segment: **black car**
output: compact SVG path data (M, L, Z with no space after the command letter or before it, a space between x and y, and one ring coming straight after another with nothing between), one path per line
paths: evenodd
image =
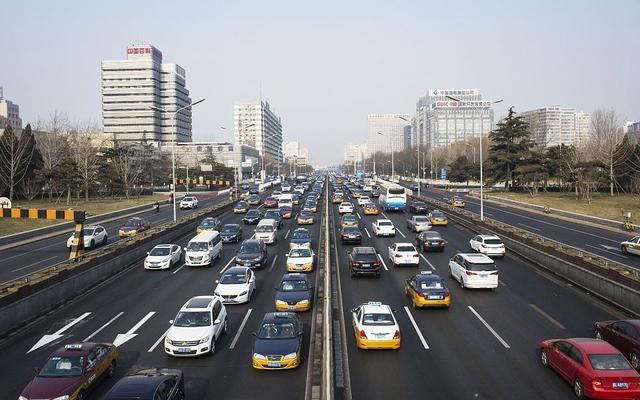
M343 244L348 242L355 243L362 243L362 234L360 230L357 226L347 226L342 229L341 236L341 240Z
M306 274L300 273L289 273L284 275L278 287L276 287L275 305L276 311L307 311L311 309L313 294L313 288L310 284Z
M263 267L267 261L267 251L266 244L260 240L249 239L242 242L240 249L236 252L235 261L235 265L248 267L253 269Z
M281 212L278 210L267 210L262 218L267 219L273 219L277 222L277 226L279 230L283 225L283 220Z
M350 251L348 252L351 271L351 276L354 277L358 275L373 275L379 278L380 274L381 264L375 248L371 247L355 247Z
M303 326L296 314L289 312L271 312L265 314L256 332L254 333L255 339L252 356L252 364L253 368L263 370L276 369L289 369L297 367L301 361L301 352L303 336Z
M249 193L253 195L257 195L261 192L259 192L259 187L257 186L251 186L249 189Z
M447 242L441 235L438 231L424 231L417 235L416 241L416 245L417 249L424 251L431 251L433 250L444 251Z
M417 201L412 203L409 207L409 211L410 213L419 214L428 214L429 211L427 206L425 202L419 201Z
M379 198L380 194L379 190L375 189L373 189L370 193L370 195L369 196L373 198Z
M232 242L236 243L241 240L243 235L241 226L237 224L225 224L219 234L223 242L224 243L228 243Z
M131 375L126 376L119 380L103 398L103 400L120 400L127 399L150 400L184 400L184 377L182 371L178 369L162 369L151 369L141 370Z
M258 224L258 222L262 219L262 215L260 211L256 209L250 209L245 215L242 220L244 224L255 225L253 224Z

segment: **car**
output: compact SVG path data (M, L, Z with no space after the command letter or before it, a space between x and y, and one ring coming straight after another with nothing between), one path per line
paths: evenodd
M241 226L237 224L225 224L220 231L220 237L223 243L232 243L230 242L238 243L243 237L243 232Z
M590 338L568 338L566 339L549 339L541 342L539 355L541 364L554 370L571 385L577 398L608 399L629 399L640 398L640 374L634 370L625 357L613 346L606 341Z
M278 198L282 193L282 192L278 190L274 190L272 193L272 197L276 198L277 200Z
M280 283L276 288L275 303L275 310L280 311L303 312L311 309L313 297L313 288L308 280L307 275L299 273L289 273L284 275Z
M363 214L366 215L379 215L380 212L378 206L373 203L370 202L365 205L363 209Z
M314 264L314 258L315 254L310 248L304 247L297 247L290 250L287 256L286 264L288 272L312 272Z
M180 201L179 205L179 209L193 209L198 208L198 199L194 196L186 196Z
M442 211L438 210L434 210L429 213L428 217L430 220L432 226L446 226L448 225L448 221L446 216Z
M285 182L281 184L281 188L283 193L286 193L291 192L292 189L290 184L289 184Z
M395 243L388 247L388 256L394 267L401 265L412 265L419 266L419 255L416 249L413 244L409 243Z
M259 223L259 222L262 218L262 213L257 209L250 209L245 215L242 219L243 223L247 225L254 225Z
M341 234L341 242L344 243L358 243L358 244L362 242L362 233L357 226L347 226L342 229Z
M407 220L407 228L411 231L413 231L417 233L430 230L432 227L430 220L426 216L414 215Z
M145 269L151 270L156 269L167 269L181 262L183 257L183 251L182 247L174 244L160 244L155 246L148 252L143 264Z
M604 340L610 343L626 356L633 368L640 372L640 319L634 320L619 320L596 322L594 328L594 333L596 338Z
M357 200L358 206L360 206L362 207L370 203L371 201L369 197L367 196L361 195Z
M299 194L297 195L302 196L304 194L305 190L303 186L296 186L295 188L294 186L293 192Z
M300 203L300 196L296 193L292 193L292 204L295 205L299 205Z
M227 331L227 312L221 298L215 296L196 296L187 301L179 311L174 319L169 321L170 326L166 333L164 343L165 353L172 356L184 357L210 354L214 354L216 341Z
M263 219L272 219L276 221L278 229L282 228L283 224L283 218L281 213L279 209L270 209L264 212Z
M622 253L628 253L638 255L640 255L640 236L636 236L626 241L624 241L620 244L620 248Z
M373 198L379 198L380 194L380 191L378 189L374 189L370 192L369 196Z
M278 208L278 199L275 197L270 196L270 197L265 198L265 199L263 202L263 206L265 209L268 208Z
M221 226L221 222L218 218L212 217L205 217L200 223L197 227L196 230L196 234L199 234L206 231L219 231Z
M302 247L311 248L312 244L312 235L307 229L303 228L296 228L292 233L290 237L289 249L297 248L298 247Z
M298 215L297 220L297 224L300 225L304 225L313 224L314 222L314 214L312 211L308 210L302 210Z
M352 324L355 336L356 346L361 349L399 349L401 344L400 330L391 307L380 302L370 301L358 306L351 310L352 318Z
M255 186L250 186L249 190L249 194L252 195L258 195L260 192L259 186L257 186L253 185Z
M317 203L316 201L312 199L310 200L308 199L305 203L303 209L304 210L308 210L314 213L317 212Z
M115 373L116 365L118 361L118 352L115 344L107 343L83 342L67 344L54 351L41 368L36 369L36 374L21 392L19 400L30 399L83 399L101 383L104 378L112 377Z
M268 256L266 245L262 240L252 239L243 241L238 251L237 251L234 259L235 265L248 267L249 268L261 268L265 266Z
M108 234L106 230L103 226L97 225L91 226L85 226L83 229L83 243L85 249L97 247L95 246L99 245L105 245L108 240ZM72 247L73 243L74 233L68 239L66 244L69 249Z
M417 192L419 188L418 184L412 184L410 187L410 188L413 192Z
M301 361L301 353L303 337L303 325L295 313L287 312L271 312L265 314L257 330L254 334L255 338L252 354L252 368L262 370L276 370L297 368Z
M359 198L361 194L359 190L354 188L354 189L351 190L351 195L352 199L357 199Z
M358 226L358 220L356 216L350 213L342 215L342 216L339 223L340 229L343 229L348 226Z
M250 195L247 199L247 204L251 206L255 206L260 204L260 197L257 195Z
M416 201L409 205L409 212L415 214L428 214L429 211L427 206L425 202L420 201Z
M499 276L497 268L494 261L486 255L475 253L459 253L449 260L449 273L451 277L459 282L461 288L486 288L494 290L498 287L499 281Z
M416 238L416 247L421 250L425 252L433 250L437 250L443 252L447 243L447 242L441 235L438 231L422 231Z
M339 205L338 210L339 214L352 213L354 212L354 207L352 203L348 202L343 202Z
M140 370L124 377L117 382L101 400L127 400L131 399L144 400L183 400L185 395L183 372L178 369L159 368Z
M219 280L215 280L217 285L214 291L214 295L219 296L224 304L239 304L249 302L256 288L256 278L254 272L248 267L242 267L236 266L228 269L224 272Z
M335 204L339 204L343 201L343 197L342 193L334 193L332 197L332 203Z
M122 238L135 236L139 233L150 229L150 224L145 219L138 217L132 217L124 224L120 227L118 232L118 236Z
M443 279L430 271L421 271L405 281L405 293L410 298L414 308L439 307L449 308L451 303L451 298L450 293Z
M481 234L473 236L470 240L469 243L471 250L476 252L490 256L504 257L506 252L505 247L501 240L498 236L494 235L489 235Z
M396 230L391 220L385 219L378 219L372 223L372 231L375 236L395 236Z
M247 202L245 201L240 201L234 206L233 211L233 213L236 214L244 214L249 211L249 206Z
M291 206L287 205L282 205L284 206L280 206L279 210L283 219L292 219L293 209Z
M449 205L453 206L454 207L464 208L465 206L465 201L461 197L455 196L453 197L451 197L448 201Z
M359 275L373 275L379 278L380 274L381 264L377 251L372 247L354 247L348 252L351 277L355 277Z

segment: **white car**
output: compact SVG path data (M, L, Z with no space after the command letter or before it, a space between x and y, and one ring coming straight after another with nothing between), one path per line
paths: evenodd
M486 255L474 253L459 253L449 261L449 272L450 276L459 282L461 288L485 288L494 289L498 287L499 281L498 271L494 261Z
M285 183L284 182L281 186L282 192L291 192L292 189L290 185Z
M249 267L241 267L232 267L225 271L220 280L216 280L217 285L214 291L214 294L221 297L224 304L239 304L249 302L256 287L256 280L255 275Z
M388 247L388 254L389 258L393 264L393 266L404 265L419 265L419 255L416 249L413 244L409 243L395 243Z
M371 199L367 196L360 196L357 200L357 202L359 206L363 206L371 202Z
M379 302L369 302L352 309L352 323L355 335L357 348L365 349L399 349L401 343L400 328L390 307Z
M108 240L108 235L106 229L103 227L98 225L96 226L88 226L84 227L83 236L84 234L84 248L92 248L99 244L106 244ZM68 238L67 243L67 248L71 248L73 244L73 239L74 235L72 234L70 238Z
M220 336L227 331L227 310L218 296L198 296L192 298L183 305L174 320L169 321L171 325L165 337L164 344L166 354L174 356L196 356L204 354L212 354L215 349L215 343Z
M174 244L161 244L155 246L151 251L147 252L147 256L144 261L144 268L149 270L156 269L167 269L176 264L181 262L183 254L182 247Z
M303 186L296 186L293 190L293 192L299 194L297 195L302 196L304 194L305 190Z
M423 231L427 231L431 230L432 226L431 221L425 216L414 215L414 216L407 220L407 228L411 231L418 233Z
M297 247L290 250L288 254L286 263L288 272L310 272L313 270L314 258L314 252L310 248L304 247Z
M186 196L180 201L179 205L180 209L184 209L186 208L191 209L198 208L198 199L194 196Z
M354 208L352 203L346 202L342 202L339 206L338 208L339 214L352 213L354 212Z
M490 256L505 257L505 247L501 240L498 236L494 235L476 235L470 239L469 243L472 250L486 255Z
M391 220L385 219L379 219L372 223L372 230L375 236L395 236L396 230Z
M628 240L621 243L621 249L622 253L629 253L633 254L640 255L640 236L636 236Z

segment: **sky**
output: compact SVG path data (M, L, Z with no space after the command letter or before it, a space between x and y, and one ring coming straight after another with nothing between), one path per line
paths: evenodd
M366 142L367 113L415 113L415 102L430 88L477 88L487 100L505 99L496 108L496 117L502 116L511 105L518 111L557 105L589 112L599 108L615 109L621 121L640 121L640 0L487 1L477 0L439 1L387 1L367 0L282 1L246 0L238 1L92 0L26 0L5 2L0 9L0 86L4 87L5 98L19 104L24 125L59 109L73 121L92 121L101 125L100 61L126 58L126 47L133 43L152 44L162 51L165 63L177 63L187 70L187 86L193 99L207 98L193 113L193 140L233 140L233 104L241 100L263 98L282 119L284 140L298 140L310 149L315 164L324 165L342 162L344 144Z

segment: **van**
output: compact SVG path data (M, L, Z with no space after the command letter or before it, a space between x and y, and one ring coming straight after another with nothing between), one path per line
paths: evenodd
M185 252L185 265L190 266L200 266L211 265L214 258L221 258L222 242L218 231L204 231L189 241L188 245L184 248Z
M268 244L274 244L277 240L276 236L277 234L277 221L273 219L267 218L260 220L255 230L255 239L261 240Z
M278 198L278 205L279 207L284 206L288 206L293 207L293 195L291 194L280 194Z

